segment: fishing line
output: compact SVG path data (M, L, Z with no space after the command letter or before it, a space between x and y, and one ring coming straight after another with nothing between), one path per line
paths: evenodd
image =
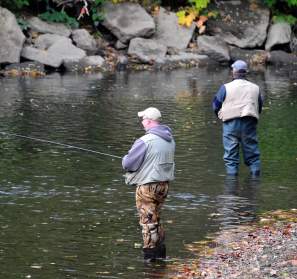
M43 139L32 137L22 135L13 133L1 132L0 130L0 134L4 135L17 137L27 139L41 142L46 143L53 144L69 148L75 149L97 154L111 157L119 159L122 159L122 157L110 154L97 151L89 149L79 147L67 144L57 142Z

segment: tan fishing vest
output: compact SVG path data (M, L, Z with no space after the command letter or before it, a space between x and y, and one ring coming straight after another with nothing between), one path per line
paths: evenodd
M236 79L231 82L226 84L225 83L226 92L226 96L221 109L218 114L219 118L225 121L246 116L250 116L259 119L259 105L258 101L259 97L259 87L255 84L246 80L242 79Z
M157 182L170 181L174 180L174 172L175 166L174 159L175 147L175 143L173 139L169 142L156 135L152 134L147 134L139 138L146 144L147 148L146 154L144 160L142 164L138 170L134 172L127 172L125 175L126 184L133 185L141 185L153 182Z

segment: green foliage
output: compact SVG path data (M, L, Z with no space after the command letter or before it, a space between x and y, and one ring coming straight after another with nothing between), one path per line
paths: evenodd
M278 4L282 5L286 5L290 7L297 6L297 0L282 0L284 1L276 0L264 0L264 3L267 5L271 8L275 7Z
M290 24L291 25L293 25L297 23L297 19L296 17L292 15L279 14L274 16L273 15L272 21L276 23L277 22L286 22Z
M79 24L75 18L69 16L64 10L60 11L57 11L51 8L46 12L39 15L39 17L43 20L50 22L54 22L67 24L68 26L76 28L80 25Z
M297 20L297 19L294 15L290 14L293 13L292 7L297 7L297 0L264 0L264 3L271 9L273 16L272 18L273 22L286 22L292 25L296 24Z
M2 0L4 1L0 1L1 5L1 6L6 7L9 9L14 10L18 10L26 6L29 6L29 0Z
M101 7L105 1L106 0L94 0L91 7L91 14L92 20L95 26L97 26L101 20L102 21L104 18L104 14L101 10Z
M17 19L18 25L19 25L22 31L26 31L27 30L29 26L27 21L24 19L20 17L18 18Z
M268 7L272 8L274 5L275 7L275 5L277 2L277 0L264 0L264 2Z
M211 0L188 0L189 3L194 6L197 11L198 12L199 12L207 7L210 1Z
M289 7L296 6L297 6L297 0L287 0L288 5Z

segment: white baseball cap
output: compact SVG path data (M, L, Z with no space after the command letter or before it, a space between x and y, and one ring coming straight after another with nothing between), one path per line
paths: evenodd
M138 112L138 117L142 117L144 119L157 120L161 118L161 113L157 108L153 107L150 107L148 108L143 111Z

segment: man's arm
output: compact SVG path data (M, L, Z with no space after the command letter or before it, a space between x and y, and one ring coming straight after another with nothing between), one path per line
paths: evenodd
M123 157L122 162L122 166L125 171L133 172L138 170L141 165L143 162L146 152L147 148L145 143L140 139L137 139L131 148L128 152L128 154Z
M219 112L225 99L226 95L226 89L224 85L222 85L216 94L213 100L212 105L213 110L218 117L218 112Z

